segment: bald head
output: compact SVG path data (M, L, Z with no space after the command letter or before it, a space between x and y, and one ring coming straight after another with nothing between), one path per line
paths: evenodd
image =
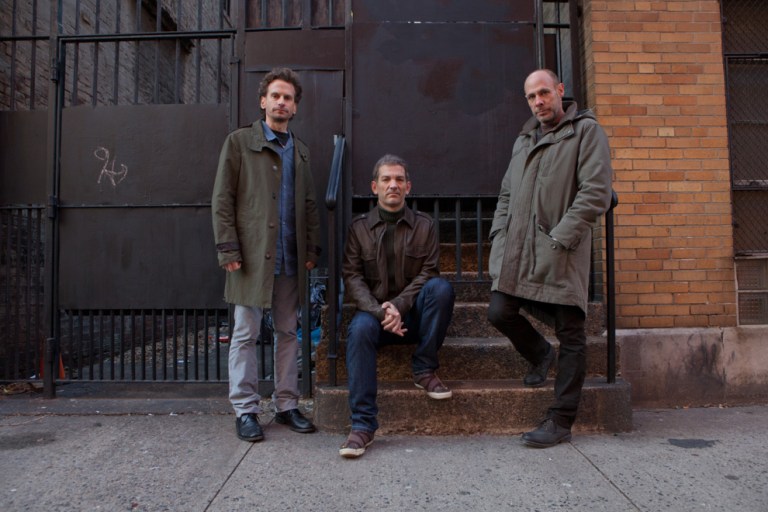
M564 86L555 73L547 69L541 69L533 72L526 78L524 85L525 95L532 112L534 116L536 116L544 130L548 130L553 128L557 125L564 115L564 111L562 105L562 99L564 95Z

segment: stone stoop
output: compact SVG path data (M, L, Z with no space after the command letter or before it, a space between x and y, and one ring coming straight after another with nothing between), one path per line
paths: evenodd
M439 353L440 367L436 373L445 381L497 380L522 379L527 371L529 365L506 338L447 338ZM398 381L411 381L411 372L410 359L413 352L413 345L386 345L379 350L377 362L377 374L379 382ZM587 343L587 375L598 377L607 375L607 359L605 338L599 337L589 337ZM329 384L329 366L327 358L327 346L322 344L318 347L315 369L315 380L320 385ZM346 342L342 338L337 347L337 381L347 381L347 372L345 360ZM554 338L547 338L556 350L559 350L559 342ZM553 367L548 376L553 379L556 373Z
M378 433L389 434L454 435L478 434L515 435L534 428L544 416L553 396L553 384L551 380L542 388L525 388L519 379L500 380L445 381L453 392L452 398L445 400L432 400L410 382L380 382L378 391L379 421L380 428ZM629 403L629 384L619 378L615 384L608 384L602 378L589 378L585 384L578 418L572 429L576 432L626 432L632 430L632 412ZM345 386L317 386L314 402L314 423L324 432L346 433L349 428L348 392Z
M439 353L440 367L438 374L454 393L449 400L432 400L412 383L410 361L413 345L393 345L381 347L377 366L380 433L448 435L453 434L517 434L531 429L542 419L554 397L554 369L550 373L546 384L539 388L527 388L521 383L529 365L487 320L487 303L490 292L490 281L475 280L476 274L464 272L458 283L454 274L442 274L454 284L457 300L447 338ZM605 432L624 432L632 429L632 415L629 384L619 378L615 384L607 384L606 373L607 357L602 304L590 304L587 323L587 378L574 431ZM314 421L321 430L344 433L349 427L348 392L346 386L345 343L346 327L354 312L352 304L344 304L336 362L337 386L329 386L329 362L327 358L327 338L318 346L315 358ZM530 319L557 350L559 345L551 329L534 319Z

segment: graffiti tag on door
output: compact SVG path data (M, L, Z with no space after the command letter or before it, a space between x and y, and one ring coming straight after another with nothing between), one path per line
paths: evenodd
M104 161L97 183L101 184L102 180L109 181L114 188L116 188L118 184L124 180L128 173L128 167L124 164L120 163L120 169L115 172L115 157L110 161L110 153L108 149L104 147L98 147L94 152L94 156L98 159Z

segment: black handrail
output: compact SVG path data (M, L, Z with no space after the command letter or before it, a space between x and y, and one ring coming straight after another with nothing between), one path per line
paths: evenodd
M607 383L615 383L616 379L616 339L615 316L615 291L614 268L614 225L613 210L619 204L618 196L615 191L612 191L611 205L606 213L606 285L607 291L606 306L607 322L606 320L607 336Z
M337 215L336 207L339 202L339 197L342 193L340 185L341 185L345 139L343 135L336 135L334 151L325 202L328 213L329 236L328 253L329 278L327 287L328 299L327 319L328 323L328 345L327 354L329 383L332 387L337 385L336 361L337 357L338 329L339 325L338 317L343 299L340 284L340 267L343 237L339 235L343 227L340 223L342 215Z

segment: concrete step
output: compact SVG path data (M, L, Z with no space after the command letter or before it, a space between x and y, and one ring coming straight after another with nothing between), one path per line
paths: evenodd
M499 331L491 325L487 318L488 302L461 302L457 301L454 306L453 317L446 336L453 337L490 338L500 336ZM605 322L604 307L602 303L589 303L586 327L587 336L595 336L602 335L605 330ZM343 308L342 321L340 328L340 336L345 338L348 325L354 315L355 309L354 304L344 304ZM545 336L554 336L554 331L550 326L526 314L534 327ZM327 332L326 327L322 332Z
M450 281L453 287L455 295L455 302L460 303L465 302L488 303L491 292L491 285L492 283L486 272L479 280L476 272L463 272L460 277L454 273L441 273L441 276Z
M378 397L380 434L415 434L438 435L477 434L519 434L535 427L543 417L553 398L554 391L551 383L541 388L525 388L519 380L476 380L472 381L445 381L453 392L452 399L432 400L410 382L397 382L379 383ZM591 378L585 383L578 417L573 429L577 432L626 432L632 430L632 415L629 384L620 379L610 385L600 378ZM317 386L314 397L314 422L322 431L344 433L349 429L348 390L343 386Z
M528 368L528 363L518 353L506 338L447 338L439 353L440 368L438 372L441 379L458 381L484 379L498 380L511 379L522 379ZM380 349L377 361L377 375L380 382L407 381L411 379L411 357L414 345L388 345ZM600 376L607 375L607 347L605 337L589 337L587 344L587 376ZM318 384L326 384L330 382L327 354L327 342L325 341L318 346L315 361L315 379ZM341 340L337 348L336 382L347 381L347 371L345 362L346 346L345 340ZM559 342L554 338L548 338L555 348L559 350ZM617 346L617 362L619 359L619 347ZM550 373L550 377L554 377L554 368Z

